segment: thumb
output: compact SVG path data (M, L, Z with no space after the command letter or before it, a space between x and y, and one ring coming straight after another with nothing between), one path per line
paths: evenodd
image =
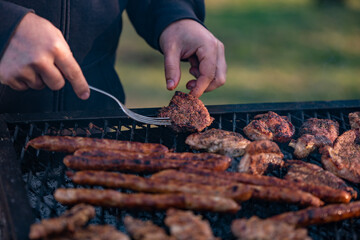
M166 51L164 54L164 65L165 71L166 85L168 90L174 90L177 86L179 83L181 75L180 64L180 52L176 49L174 47L174 49Z

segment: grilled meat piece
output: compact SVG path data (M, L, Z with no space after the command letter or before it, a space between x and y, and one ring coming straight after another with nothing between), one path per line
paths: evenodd
M295 128L286 116L280 116L274 112L270 111L264 114L259 114L255 116L253 121L251 121L248 125L244 127L243 132L252 140L270 140L280 142L288 142L291 138L295 132Z
M214 240L219 239L214 237L212 230L208 221L202 219L201 215L194 215L194 213L190 211L185 211L174 209L169 209L166 213L165 224L169 227L171 235L175 237L176 240Z
M142 177L130 174L125 174L112 172L94 171L79 171L73 174L70 174L70 177L74 183L81 184L102 186L114 188L125 188L140 192L159 193L188 193L210 195L215 196L228 197L240 202L250 199L252 191L247 185L239 183L230 184L225 186L212 186L203 184L191 183L183 183L176 181L167 180L165 181L147 178Z
M71 168L81 170L112 170L136 172L154 172L166 169L177 169L186 166L196 168L205 168L220 171L226 170L229 166L231 162L231 158L223 155L208 153L191 153L187 152L181 153L174 153L170 152L166 153L150 153L152 154L133 152L124 152L112 150L102 150L98 149L92 150L77 150L74 155L69 155L64 158L64 164Z
M109 225L89 225L89 226L85 228L77 229L76 232L72 233L67 233L63 234L60 236L56 236L48 238L45 239L50 240L130 240L128 236L121 232L115 229L113 226Z
M210 115L207 109L200 99L188 94L178 91L176 91L170 102L168 106L161 109L159 113L159 117L169 117L172 122L171 128L177 132L199 132L211 125L214 119Z
M193 149L201 150L205 150L209 152L223 154L232 157L237 157L242 156L245 152L245 147L251 142L246 139L239 133L233 132L213 128L200 133L193 133L187 137L185 143L189 145Z
M72 153L79 149L83 148L102 149L112 149L120 151L130 151L146 153L157 152L168 152L168 148L162 144L150 143L133 142L129 141L124 141L109 139L101 139L85 137L58 136L51 136L43 135L45 136L40 136L31 140L27 143L26 148L30 146L36 149L39 149L51 151Z
M353 113L349 113L348 118L349 118L349 122L351 127L351 129L356 129L360 128L360 112L351 112Z
M305 228L295 229L295 226L284 222L278 222L273 220L267 219L261 219L255 216L254 216L249 219L237 219L232 222L231 228L233 235L237 237L237 239L242 240L296 240L310 240L311 238L309 237Z
M337 138L335 142L333 147L325 146L321 151L322 155L321 160L323 164L325 169L344 179L348 180L355 183L360 183L360 129L354 129L347 131Z
M340 204L334 204L328 205L321 207L311 207L301 210L293 212L287 212L282 214L276 215L268 219L280 222L285 222L289 224L294 225L297 227L304 227L315 224L323 224L328 223L335 222L351 218L355 218L360 216L360 201L355 201L355 202Z
M300 190L283 187L269 186L264 186L252 185L251 184L247 185L252 191L251 198L266 201L285 202L299 205L304 206L320 206L324 203L318 198L309 193ZM236 186L233 181L225 179L220 178L216 176L209 175L205 176L179 171L171 170L166 170L155 174L150 177L150 179L166 181L176 181L180 183L190 183L207 184L211 186L217 186L221 187L228 186Z
M344 181L332 173L324 169L317 165L298 160L287 160L286 165L288 170L286 176L285 174L285 179L291 181L299 182L303 181L311 183L317 185L323 185L328 186L335 189L339 189L347 192L351 194L354 199L358 198L357 197L357 191L351 187L347 185Z
M154 224L153 222L149 221L143 221L139 219L136 219L128 215L124 218L124 224L126 228L126 229L134 240L176 240L175 238L168 235L164 229Z
M70 205L80 203L87 203L99 206L111 207L115 207L124 209L153 210L157 209L162 210L170 208L176 208L196 210L202 211L221 212L236 213L241 207L231 199L216 196L192 194L174 193L153 194L135 193L129 194L123 193L113 190L85 189L66 189L60 188L55 191L54 196L56 200L63 204Z
M277 144L271 141L267 140L261 140L252 142L247 146L245 150L245 154L242 158L238 166L238 171L240 172L252 174L257 175L261 175L265 173L269 168L276 167L282 167L284 163L283 158L284 156L281 151Z
M202 176L205 178L210 177L210 179L217 178L216 182L222 180L226 180L232 182L237 182L250 184L254 185L265 186L272 186L282 188L296 189L311 193L315 196L326 202L337 203L346 203L351 201L351 195L347 192L340 190L331 188L327 186L320 186L302 181L296 182L286 180L275 177L270 176L252 175L244 173L232 172L217 172L209 170L203 169L197 169L183 168L180 172L190 173ZM174 170L166 170L161 172L164 173L172 171ZM152 176L161 175L159 173Z
M309 154L317 149L327 145L332 146L333 143L338 136L339 132L339 126L338 122L328 119L323 119L311 118L306 121L302 125L299 132L301 136L296 140L292 140L288 145L294 148L294 155L298 158L306 158Z
M95 216L95 210L92 206L85 204L79 204L64 212L60 217L48 219L45 219L38 223L32 224L30 228L29 239L38 239L48 237L46 236L62 233L68 231L73 232L77 229L85 225L89 220Z

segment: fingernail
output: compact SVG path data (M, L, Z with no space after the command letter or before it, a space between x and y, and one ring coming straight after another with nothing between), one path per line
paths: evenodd
M81 94L80 98L83 100L85 100L89 98L90 94L89 92L84 92L86 93Z
M174 86L174 81L172 80L167 80L167 88L172 89Z

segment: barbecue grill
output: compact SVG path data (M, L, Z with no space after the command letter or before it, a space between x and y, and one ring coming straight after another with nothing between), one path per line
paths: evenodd
M67 208L56 201L53 196L55 189L62 187L78 187L64 174L68 170L62 162L65 153L57 153L25 148L26 144L30 139L43 135L60 135L79 136L159 143L163 144L177 152L192 151L184 142L188 134L177 134L167 128L143 124L133 121L121 113L101 111L89 113L84 112L36 114L6 114L0 115L0 239L27 239L30 224L45 218L55 217L64 212ZM348 100L342 101L252 104L207 106L210 113L215 120L210 127L233 131L243 134L242 130L253 118L256 114L263 113L271 110L281 115L288 116L296 129L295 138L298 138L298 129L305 120L311 117L328 118L339 122L341 133L349 129L348 113L360 110L360 100ZM263 218L291 210L297 210L298 206L250 200L242 204L242 209L235 215L212 213L201 213L205 218L209 220L215 235L225 239L233 239L230 228L231 221L236 218L247 217L255 215ZM314 239L358 239L360 235L360 219L350 219L345 221L317 226L308 227L309 235ZM120 230L125 232L122 220L128 214L144 220L150 219L160 226L164 226L163 221L165 215L163 211L148 212L128 211L111 208L96 207L97 216L90 223L102 224L106 223L114 225ZM158 113L158 108L134 109L139 113L144 115L153 116ZM285 144L279 144L286 159L292 159L293 150ZM313 163L320 164L320 154L314 152L305 160ZM235 171L237 165L241 158L235 158L229 171ZM275 171L269 174L281 177L284 174L280 171ZM357 185L348 184L353 187L358 191Z

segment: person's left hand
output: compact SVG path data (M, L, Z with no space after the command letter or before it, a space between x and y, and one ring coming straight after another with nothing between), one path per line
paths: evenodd
M187 89L191 90L190 94L194 96L199 97L205 92L211 91L225 84L227 67L225 57L224 45L204 27L196 21L188 19L184 19L175 22L169 25L163 32L160 37L160 47L163 52L164 56L165 73L167 88L169 90L175 89L179 83L181 75L180 64L180 60L188 60L191 66L189 71L197 80L190 80L186 85Z

